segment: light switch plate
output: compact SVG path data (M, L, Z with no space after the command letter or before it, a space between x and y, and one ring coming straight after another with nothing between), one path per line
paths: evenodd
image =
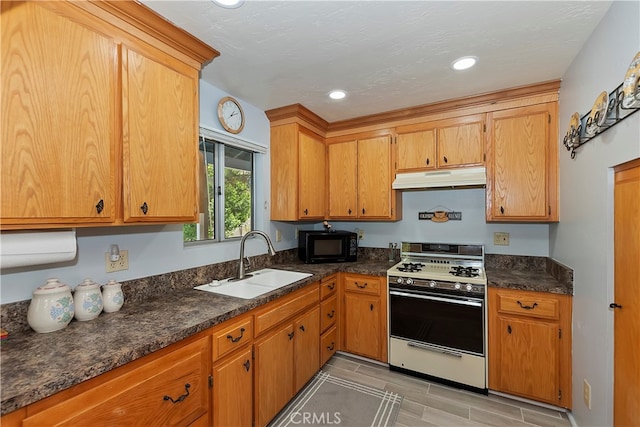
M498 245L509 246L509 233L505 232L494 232L494 245Z

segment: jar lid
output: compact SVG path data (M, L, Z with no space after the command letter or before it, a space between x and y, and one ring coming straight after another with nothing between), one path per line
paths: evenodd
M60 282L57 278L51 278L47 280L46 284L39 287L32 293L37 294L45 294L59 292L61 291L70 290L69 286Z
M108 283L107 283L102 286L121 286L121 284L120 283L115 281L116 280L109 280Z
M84 279L82 283L81 283L76 286L76 290L80 288L81 289L89 289L98 288L100 284L94 283L91 279L87 278L88 279Z

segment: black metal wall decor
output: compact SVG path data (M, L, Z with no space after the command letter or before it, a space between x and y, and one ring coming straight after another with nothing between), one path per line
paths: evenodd
M609 93L605 91L598 96L590 112L580 117L577 112L572 115L567 132L564 138L564 145L569 152L573 160L576 155L576 150L598 135L640 110L640 52L638 52L629 66L624 82Z
M450 220L462 220L462 212L455 212L444 208L448 210L434 210L423 212L418 212L418 220L429 220L435 222L446 222Z

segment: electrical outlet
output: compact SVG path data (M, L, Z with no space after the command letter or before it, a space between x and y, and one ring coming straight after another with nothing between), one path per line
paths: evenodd
M364 239L365 235L365 234L364 230L360 229L355 229L354 231L357 233L358 237L359 241L360 240Z
M282 239L282 232L278 229L276 229L275 238L276 242L280 242Z
M591 409L591 387L587 380L585 379L584 378L583 385L583 397L585 405L590 411Z
M129 266L128 255L128 250L119 250L120 256L119 261L111 261L110 257L110 253L105 253L105 270L107 273L125 270L128 270Z
M494 245L498 245L509 246L509 233L505 232L494 232Z

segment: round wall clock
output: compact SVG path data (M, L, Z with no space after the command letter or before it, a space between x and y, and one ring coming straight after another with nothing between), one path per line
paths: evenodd
M218 117L220 122L224 129L231 133L236 134L242 131L245 122L244 117L244 113L240 104L235 98L227 96L221 99L218 104Z

